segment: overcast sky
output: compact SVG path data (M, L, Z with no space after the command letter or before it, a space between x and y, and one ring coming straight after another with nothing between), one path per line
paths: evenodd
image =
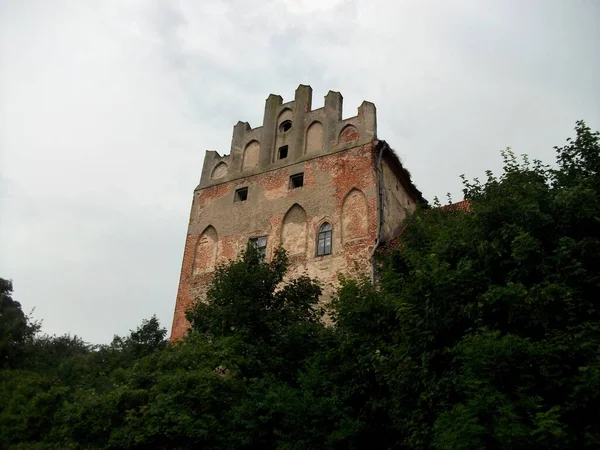
M313 108L321 107L328 89L342 92L345 117L353 116L363 99L374 102L378 110L378 135L394 147L427 199L451 193L456 201L461 199L460 173L472 178L501 167L500 150L507 147L552 163L555 145L561 145L579 119L600 130L600 0L399 1L277 0L128 1L124 0L0 0L0 276L14 280L14 298L44 323L44 330L51 334L72 333L94 343L109 342L114 334L124 334L154 314L170 329L193 190L198 182L206 148L228 154L233 126L239 119L259 127L266 98L271 92L291 101L298 83L313 86Z

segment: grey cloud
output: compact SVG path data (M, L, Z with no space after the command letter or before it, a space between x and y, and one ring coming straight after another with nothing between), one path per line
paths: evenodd
M31 298L23 305L36 307L35 317L44 319L44 326L51 331L68 331L87 338L92 337L110 339L113 333L122 333L156 312L165 322L174 308L166 299L175 295L179 268L173 262L181 258L181 236L185 236L186 224L175 212L158 206L142 206L125 199L126 194L115 191L111 205L104 199L90 194L70 199L47 199L43 202L21 196L14 197L10 217L2 222L3 233L10 235L10 240L4 239L3 249L11 255L16 255L26 247L30 251L6 264L12 272L27 274L32 283L24 283L18 278L14 278L17 297Z

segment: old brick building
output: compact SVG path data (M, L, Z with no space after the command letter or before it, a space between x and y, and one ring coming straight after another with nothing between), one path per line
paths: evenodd
M263 250L267 259L280 243L287 249L290 259L290 275L307 274L324 282L326 298L333 291L339 273L351 275L372 275L372 254L377 247L397 234L404 218L423 197L410 180L409 175L387 143L377 139L375 105L364 101L355 116L342 120L342 95L331 90L326 96L323 108L312 109L312 88L300 84L293 100L285 104L279 95L270 95L266 101L262 127L251 128L247 122L239 122L234 128L230 155L221 156L215 151L206 151L200 182L194 192L173 322L171 338L176 339L184 335L188 327L184 311L194 300L204 294L216 265L235 257L251 240Z

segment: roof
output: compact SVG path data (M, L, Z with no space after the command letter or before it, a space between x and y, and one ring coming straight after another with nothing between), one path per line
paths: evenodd
M402 184L405 190L412 198L416 203L420 203L427 206L427 201L423 196L421 192L412 181L410 172L403 166L398 156L385 140L380 140L376 141L376 151L381 151L382 149L389 150L383 153L383 157L388 163L390 167L395 173Z
M469 200L464 200L462 201L442 206L440 209L447 210L457 210L467 212L471 212L471 201Z

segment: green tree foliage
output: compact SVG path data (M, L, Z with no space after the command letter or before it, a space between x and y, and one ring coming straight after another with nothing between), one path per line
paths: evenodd
M552 169L537 161L519 163L511 151L504 152L505 168L500 178L489 173L486 182L465 182L465 197L471 201L472 213L440 209L412 216L403 239L404 246L387 260L382 285L383 296L391 296L395 300L402 353L413 363L413 414L397 418L396 429L402 430L409 448L596 448L600 443L600 430L597 410L598 396L600 327L599 279L600 255L600 175L598 135L578 121L575 139L558 149L558 168ZM407 395L407 384L401 383L391 392Z
M317 303L322 289L305 275L283 283L288 265L287 255L282 248L276 249L271 262L264 262L257 249L249 245L237 261L217 268L213 282L207 294L206 301L197 302L187 315L194 331L212 339L230 338L231 342L236 341L240 351L246 355L246 370L248 376L262 375L266 371L275 373L279 377L294 376L300 362L310 353L316 344L316 338L322 328L321 319L323 312Z
M578 121L574 138L558 149L554 168L503 151L504 167L500 176L488 172L485 182L464 180L464 197L470 201L470 213L435 203L433 209L420 209L408 219L400 248L382 255L379 262L379 284L376 289L366 280L342 279L340 292L327 308L335 326L323 326L323 311L317 304L322 289L308 277L289 278L286 252L279 248L268 262L251 246L236 260L217 269L206 299L196 303L187 315L192 327L185 339L167 345L164 331L154 316L126 337L116 337L110 345L92 346L72 336L41 336L10 296L11 284L2 284L1 345L4 368L0 372L0 448L26 449L185 449L190 448L349 449L465 449L598 448L600 444L600 289L600 136Z
M40 327L39 323L33 322L23 313L20 303L12 299L13 286L11 281L0 278L0 368L7 367L15 367L19 365L24 358L24 354L26 347Z
M34 335L40 329L37 324L31 326L27 340L22 346L18 366L0 371L0 448L38 448L42 449L93 448L93 429L77 438L77 429L94 418L87 417L71 421L71 411L77 405L84 407L97 403L105 405L104 401L112 395L112 391L126 375L127 370L145 357L164 349L166 345L166 329L160 328L157 319L146 320L126 338L116 336L110 346L95 346L86 343L76 336L60 336ZM98 414L106 421L104 412L95 409L94 414ZM104 448L103 442L95 448Z

